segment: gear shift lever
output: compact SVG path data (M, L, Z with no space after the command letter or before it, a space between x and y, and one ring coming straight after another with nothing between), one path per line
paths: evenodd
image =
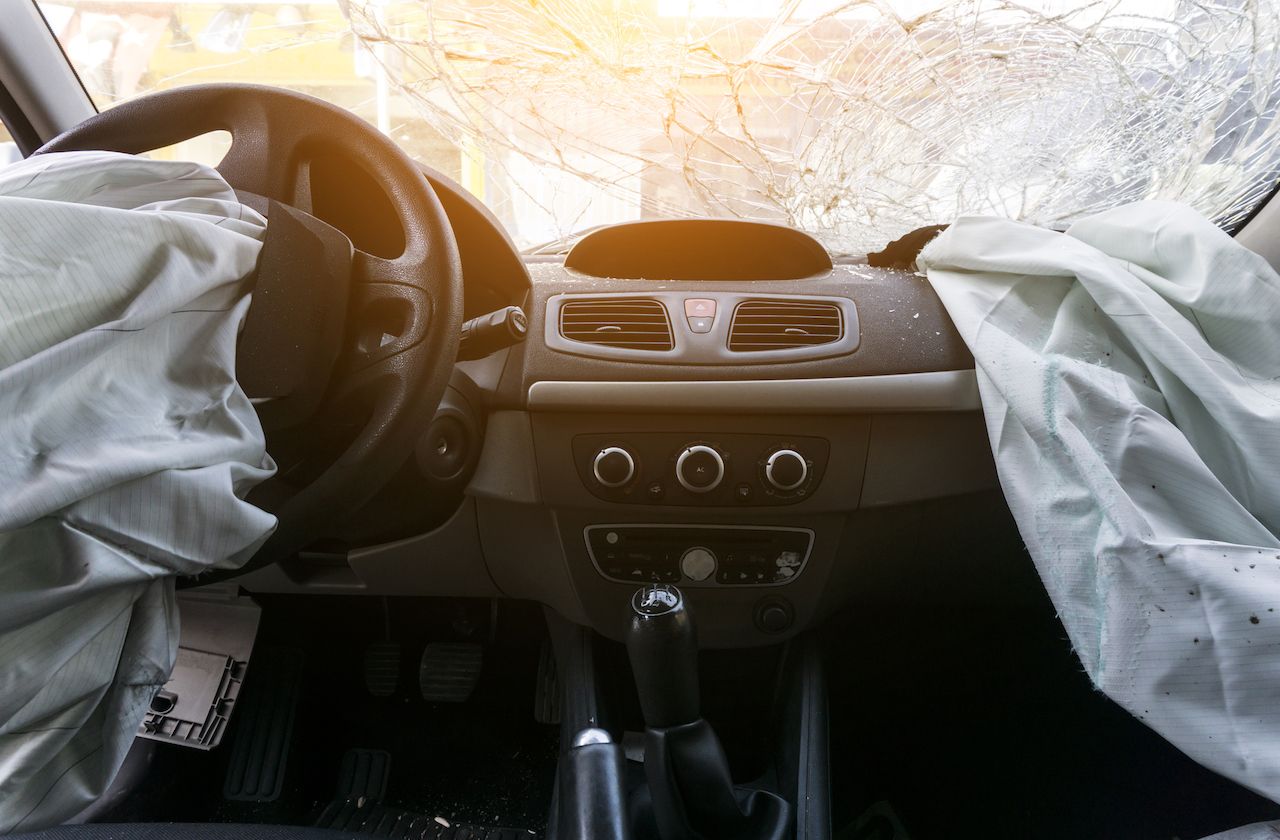
M789 806L783 799L761 790L735 791L724 750L710 725L701 718L697 666L697 643L693 617L679 588L657 583L638 590L631 599L632 613L626 643L646 725L645 773L652 799L654 817L661 840L695 840L730 837L746 840L780 840L788 836Z
M681 592L673 586L653 585L639 589L631 599L632 615L626 643L639 695L642 712L649 728L663 728L692 723L700 719L696 631Z

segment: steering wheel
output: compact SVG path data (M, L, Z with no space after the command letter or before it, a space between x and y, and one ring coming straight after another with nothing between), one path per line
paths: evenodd
M37 153L100 149L137 155L221 129L231 133L231 147L217 169L245 203L267 211L268 223L253 299L237 349L237 375L262 417L273 457L277 440L289 455L276 476L255 488L248 499L279 517L278 529L242 569L200 576L199 583L243 573L291 555L314 538L317 528L366 503L398 470L433 417L444 394L458 351L463 300L461 265L449 221L431 185L411 159L381 132L347 111L299 93L259 85L215 84L181 88L141 97L94 116L45 144ZM321 159L334 162L380 189L402 233L403 249L397 256L360 250L349 238L311 214L310 164ZM264 311L284 322L264 325Z

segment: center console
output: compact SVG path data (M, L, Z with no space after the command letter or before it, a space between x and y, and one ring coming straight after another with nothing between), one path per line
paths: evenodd
M651 583L631 590L619 613L626 620L625 645L610 645L553 615L548 617L562 689L562 749L557 797L546 836L560 840L692 840L723 836L748 840L828 840L831 836L825 688L818 643L810 636L759 651L747 669L735 668L734 682L747 679L745 686L726 685L723 670L700 649L702 613L694 610L684 587ZM723 712L726 698L733 705L728 717ZM719 671L720 680L703 680Z
M554 513L554 524L574 593L590 625L616 640L625 632L621 609L638 584L663 583L679 585L698 611L704 645L735 647L775 643L813 622L821 609L849 512L857 508L862 489L870 427L866 417L796 416L780 420L762 416L632 414L541 412L529 414L541 501Z
M677 584L697 611L703 645L712 648L776 644L806 629L847 595L863 536L854 525L869 493L877 506L954 493L990 483L990 474L971 453L989 452L972 411L978 404L970 357L932 289L917 277L850 263L835 265L817 241L784 227L720 219L623 224L586 235L559 265L531 264L530 337L509 367L511 423L520 426L535 454L536 503L525 488L495 479L479 511L482 537L498 587L538 598L614 640L623 638L626 601L638 584ZM518 559L553 540L564 564L524 564Z

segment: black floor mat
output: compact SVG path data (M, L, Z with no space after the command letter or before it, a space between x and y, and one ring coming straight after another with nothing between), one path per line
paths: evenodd
M406 840L530 840L537 837L534 831L501 827L489 827L465 824L455 824L441 818L384 806L379 803L352 799L331 802L316 822L317 827Z
M360 748L352 748L345 753L342 760L337 788L337 796L338 800L370 801L379 802L385 799L391 767L390 753L384 750L372 750Z
M833 787L836 827L852 826L862 809L879 800L890 803L912 840L983 838L1162 840L1203 837L1228 828L1280 816L1280 808L1201 767L1091 687L1046 599L1042 610L1001 611L937 607L905 609L859 607L828 628Z
M279 798L284 783L303 671L304 654L300 650L288 648L259 648L252 657L244 696L236 709L234 736L230 745L229 763L223 787L223 796L231 800L269 802Z

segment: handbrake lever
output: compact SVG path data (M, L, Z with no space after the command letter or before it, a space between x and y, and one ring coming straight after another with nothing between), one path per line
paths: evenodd
M632 835L624 799L623 780L623 756L621 747L602 729L588 727L577 734L570 750L562 759L560 772L561 808L556 835L557 840L631 840Z

